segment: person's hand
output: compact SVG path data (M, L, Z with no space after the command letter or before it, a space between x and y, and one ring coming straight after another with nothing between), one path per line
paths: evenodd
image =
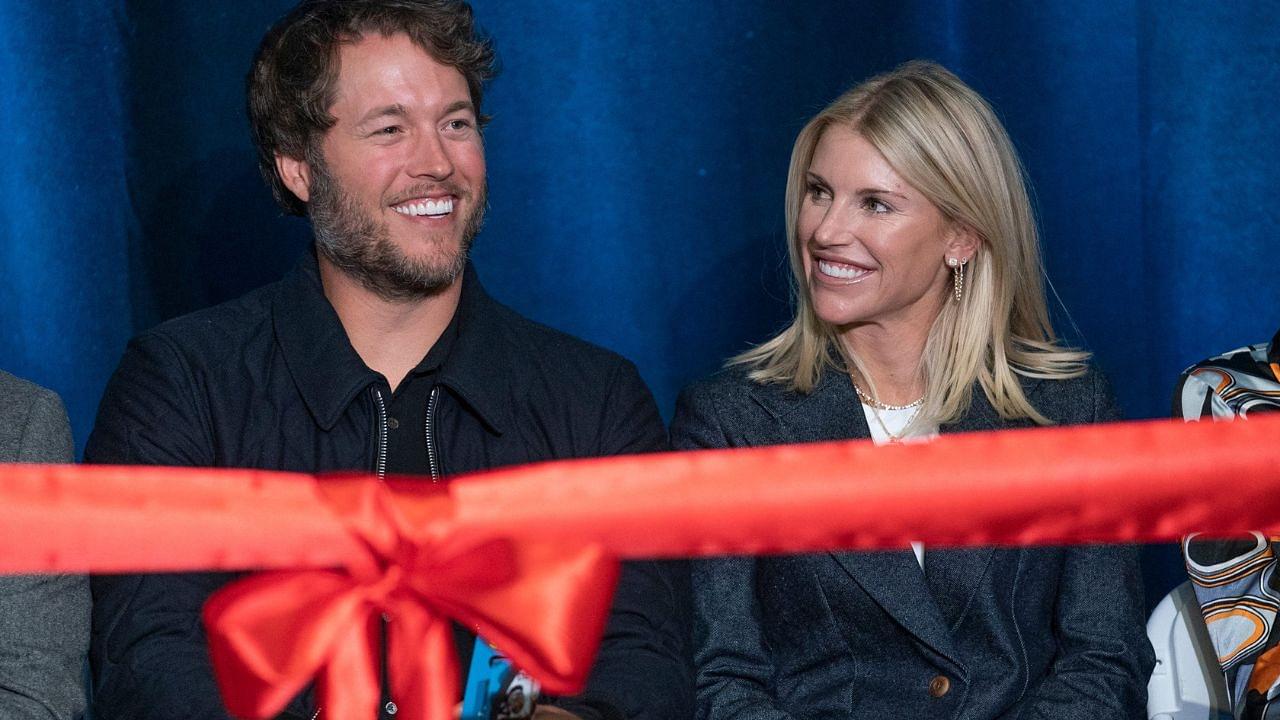
M550 706L539 706L535 709L532 720L580 720L579 716L559 708Z

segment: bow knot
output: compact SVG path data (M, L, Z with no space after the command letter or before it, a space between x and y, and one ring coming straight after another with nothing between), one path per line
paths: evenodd
M275 716L314 679L328 718L375 717L380 700L381 618L387 616L388 681L405 720L447 720L458 698L457 662L450 619L472 628L553 693L575 693L585 681L605 622L618 568L615 560L596 547L514 541L504 537L462 538L446 487L386 484L364 477L318 481L316 489L368 552L342 569L265 572L220 589L204 606L210 649L225 703L233 715L255 719Z
M369 586L369 597L371 601L381 604L385 604L389 596L398 591L410 589L403 585L404 569L399 565L390 565L384 572L381 577Z

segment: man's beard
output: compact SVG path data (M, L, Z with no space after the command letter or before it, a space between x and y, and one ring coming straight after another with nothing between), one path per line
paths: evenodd
M345 191L333 177L322 161L312 161L311 197L308 207L318 250L339 269L381 299L392 302L403 302L435 295L452 285L465 268L470 247L482 224L486 202L486 189L482 184L464 220L456 252L445 258L413 258L406 255L392 240L389 227L361 207L357 199ZM473 199L453 183L438 183L433 186L444 189L462 200ZM447 248L432 248L442 253L448 252Z

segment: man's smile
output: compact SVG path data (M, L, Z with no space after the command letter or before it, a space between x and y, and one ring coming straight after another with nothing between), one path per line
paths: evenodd
M451 195L436 199L430 198L416 198L391 206L394 211L403 215L412 216L442 217L453 213L454 199Z

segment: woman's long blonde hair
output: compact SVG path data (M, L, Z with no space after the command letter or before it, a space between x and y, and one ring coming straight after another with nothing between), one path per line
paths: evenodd
M805 394L815 387L825 366L844 372L851 364L866 379L860 359L839 341L835 329L814 315L796 225L815 148L827 126L841 126L855 131L875 147L900 176L929 199L948 219L974 230L982 242L966 268L962 301L947 301L930 329L921 364L926 391L917 422L955 422L969 409L975 380L1003 419L1028 418L1040 424L1050 423L1028 400L1016 376L1064 380L1084 374L1089 354L1058 345L1046 308L1038 235L1022 167L1003 127L986 101L949 71L930 61L913 61L866 81L843 94L803 127L793 149L786 191L786 219L796 316L780 335L729 361L751 367L750 377L760 383L780 383Z

